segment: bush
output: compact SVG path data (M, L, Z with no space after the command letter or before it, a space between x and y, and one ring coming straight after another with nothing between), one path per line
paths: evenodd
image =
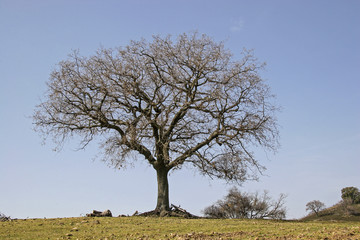
M349 216L360 216L360 207L355 204L353 204L352 200L350 198L346 198L340 202L340 204L341 208L344 213L345 214Z
M342 195L341 196L344 202L345 201L350 201L352 205L353 204L359 204L360 202L360 193L358 188L354 187L346 187L341 190Z
M217 218L251 218L249 219L257 218L261 219L265 218L274 219L281 219L285 218L286 214L286 209L284 206L285 195L282 193L277 201L273 201L268 195L267 191L260 195L257 193L241 193L238 189L234 188L229 191L229 192L225 198L208 207L203 210L203 212L206 217Z

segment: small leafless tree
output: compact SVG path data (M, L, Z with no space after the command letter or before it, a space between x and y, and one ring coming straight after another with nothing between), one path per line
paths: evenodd
M306 211L311 211L317 215L315 216L318 216L320 211L324 209L325 209L325 204L322 202L318 200L314 200L312 201L307 203L306 206Z
M85 148L87 144L97 137L101 137L104 160L117 168L121 168L130 160L129 155L135 153L153 167L157 173L158 187L157 211L169 210L168 181L168 174L170 170L180 169L182 165L189 164L198 169L202 174L217 178L240 182L255 178L264 168L255 158L251 148L256 145L269 150L275 150L278 144L277 139L278 133L275 115L276 111L269 88L259 75L258 71L264 66L256 60L251 51L244 51L241 59L236 61L222 43L217 43L207 36L195 33L180 35L175 42L170 36L164 38L154 35L152 43L145 40L132 42L124 48L110 49L101 49L92 57L82 57L75 51L52 72L46 97L37 107L33 117L36 128L45 137L52 136L54 141L61 146L67 138L77 135L81 137L80 147Z
M284 206L284 201L286 197L284 194L280 194L279 199L275 201L270 198L267 191L265 191L261 195L257 192L253 194L244 192L245 193L240 192L238 189L234 188L229 191L227 196L222 200L220 200L216 203L204 209L203 213L206 217L219 218L249 218L251 219L256 218L261 219L265 218L274 219L282 219L286 217L286 209Z

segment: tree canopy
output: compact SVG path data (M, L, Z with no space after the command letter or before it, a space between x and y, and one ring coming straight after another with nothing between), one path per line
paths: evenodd
M61 61L51 75L48 84L48 91L44 99L37 107L33 117L36 127L45 137L52 136L54 141L60 146L67 139L76 135L81 137L80 147L85 148L89 142L101 136L104 159L114 167L121 168L131 161L130 153L143 157L158 173L159 191L167 192L167 175L170 170L179 169L184 164L191 164L203 174L212 177L238 182L255 178L263 168L252 152L252 146L259 146L269 150L277 150L278 131L275 115L277 108L272 101L273 97L268 86L258 73L265 66L255 58L252 51L244 50L240 60L235 60L230 51L225 48L223 42L217 43L208 36L194 33L179 35L175 41L171 36L164 37L154 36L151 43L145 40L131 41L128 46L111 49L100 48L93 56L83 57L76 51L71 54L67 60Z
M350 201L350 203L355 204L356 204L360 203L360 192L358 188L354 187L346 187L341 190L342 195L341 196L344 201Z
M314 200L309 202L306 204L306 211L310 211L314 212L318 217L319 213L319 212L325 208L325 204L322 202L318 200Z

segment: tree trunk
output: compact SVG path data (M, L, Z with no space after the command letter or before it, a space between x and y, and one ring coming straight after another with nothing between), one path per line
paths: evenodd
M168 170L164 167L162 168L160 168L156 169L157 173L158 193L157 203L156 210L160 212L166 210L164 211L168 211L170 210L169 201L169 195L168 176Z

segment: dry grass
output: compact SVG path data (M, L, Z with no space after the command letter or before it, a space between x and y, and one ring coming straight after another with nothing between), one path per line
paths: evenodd
M92 239L163 239L273 239L360 239L360 224L357 222L308 222L286 221L262 220L241 220L199 219L166 218L144 217L125 217L121 218L74 218L40 219L14 220L5 222L0 222L0 239Z

